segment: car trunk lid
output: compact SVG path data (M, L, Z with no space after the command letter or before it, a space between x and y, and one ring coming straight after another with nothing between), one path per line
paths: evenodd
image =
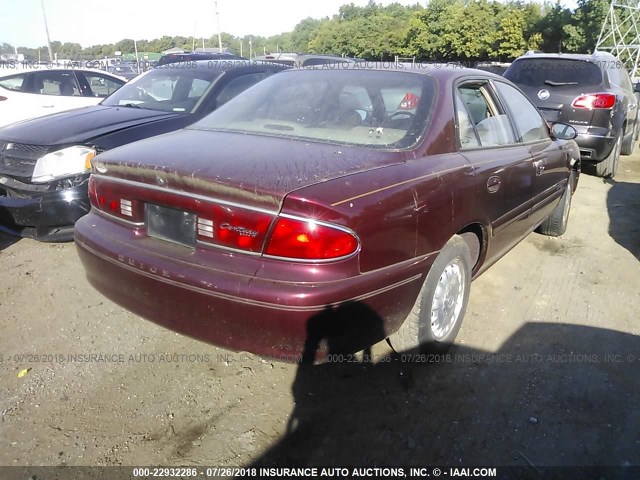
M297 140L273 136L246 135L239 133L207 131L187 129L138 142L106 152L95 158L95 166L98 173L103 172L110 176L143 184L149 188L170 190L184 194L209 197L254 208L277 211L286 195L293 190L339 177L404 161L405 152L377 150L370 148Z

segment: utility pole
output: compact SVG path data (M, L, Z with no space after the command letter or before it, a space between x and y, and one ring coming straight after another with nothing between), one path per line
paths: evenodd
M218 1L216 0L214 1L215 7L215 13L217 21L218 40L219 52L222 52L222 43L221 36L220 23L220 19L218 5Z
M46 14L44 6L44 0L41 0L41 4L44 21L47 39L47 42L49 57L50 62L53 62L54 59L51 47L51 43L50 38L47 21Z

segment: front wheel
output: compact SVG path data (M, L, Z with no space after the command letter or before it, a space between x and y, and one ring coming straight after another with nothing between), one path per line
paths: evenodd
M456 234L441 250L429 271L411 312L398 331L388 338L395 351L405 351L419 348L424 351L440 352L449 348L456 337L461 326L469 298L472 264L469 248L463 238Z

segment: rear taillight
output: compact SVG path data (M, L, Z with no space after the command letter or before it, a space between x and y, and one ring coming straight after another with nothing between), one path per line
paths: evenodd
M197 220L197 239L204 243L235 249L257 253L261 251L267 231L273 219L272 214L249 210L234 206L202 204L198 209Z
M1 96L0 97L0 101L4 101L8 99L7 97Z
M94 208L122 219L136 223L140 223L144 221L144 207L143 203L137 200L133 200L127 193L123 186L116 183L102 181L91 175L89 182L89 198L91 203Z
M403 98L398 106L398 110L411 110L417 107L420 100L420 97L410 92L403 97Z
M283 216L278 219L272 232L265 250L265 254L270 256L304 260L329 260L347 256L356 252L359 244L355 235L344 229L315 221L298 219Z
M573 100L572 105L575 108L598 109L612 109L616 102L616 97L614 94L606 93L596 93L594 94L583 94Z

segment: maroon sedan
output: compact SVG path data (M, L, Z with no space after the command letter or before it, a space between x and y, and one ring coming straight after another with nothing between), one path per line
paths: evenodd
M296 70L270 77L189 128L107 151L94 159L90 188L91 212L76 224L75 241L90 282L102 293L125 308L169 328L219 346L286 360L317 360L330 353L357 351L389 336L397 350L419 347L436 350L448 347L457 335L467 304L471 281L535 229L552 236L564 233L579 172L579 155L572 126L554 123L550 128L529 100L507 80L486 72L459 68L375 70L356 65L349 69Z

